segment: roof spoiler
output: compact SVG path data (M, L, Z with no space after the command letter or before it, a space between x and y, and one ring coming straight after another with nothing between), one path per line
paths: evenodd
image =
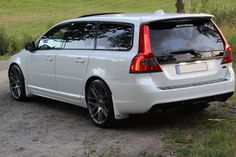
M83 15L76 18L81 18L93 16L103 15L116 14L121 14L124 12L108 12L104 13L99 13L91 14Z

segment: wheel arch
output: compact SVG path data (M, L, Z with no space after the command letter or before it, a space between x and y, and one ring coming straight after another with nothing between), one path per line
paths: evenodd
M25 75L23 71L21 66L17 63L15 62L11 62L13 63L10 63L8 71L8 77L9 75L10 70L12 67L13 66L15 65L18 66L21 71L23 75L24 80L25 82Z
M15 65L18 66L21 71L22 72L25 85L25 88L26 96L30 96L31 94L27 87L28 81L28 80L25 69L21 66L24 66L19 63L15 62L11 62L9 65L8 72L8 76L9 78L9 74L11 67Z
M118 119L124 119L128 117L128 115L126 114L121 114L118 110L116 106L116 101L115 101L113 96L112 93L110 86L107 84L105 80L98 76L92 76L88 78L85 84L84 94L85 96L86 97L86 91L90 83L95 80L98 79L104 82L107 86L111 94L112 98L114 113L115 118ZM84 100L84 102L86 105L87 106L86 98Z
M88 87L91 82L97 79L100 80L105 83L109 90L111 94L112 96L112 94L111 90L109 86L106 82L105 80L100 77L96 76L92 76L88 78L85 84L84 93L85 91L85 95L86 97L86 92Z

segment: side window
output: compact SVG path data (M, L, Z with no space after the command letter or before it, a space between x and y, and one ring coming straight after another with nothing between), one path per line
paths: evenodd
M38 49L42 50L57 49L61 48L64 41L65 41L65 37L69 26L69 24L65 25L62 25L55 27L50 30L41 38L39 42Z
M97 34L97 42L96 49L118 50L121 50L126 51L130 49L131 49L132 45L133 32L133 28L132 25L124 24L106 23L104 23L99 26L99 30Z
M94 44L95 24L89 23L76 23L74 24L73 24L70 30L69 30L65 46L66 49L92 49L94 48Z

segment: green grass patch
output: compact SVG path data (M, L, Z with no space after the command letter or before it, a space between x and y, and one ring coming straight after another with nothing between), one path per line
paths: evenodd
M101 1L97 0L70 0L70 3L63 0L50 0L52 1L44 0L1 0L0 3L1 8L0 11L0 18L1 24L4 24L7 28L8 32L20 38L22 34L27 31L33 36L38 36L46 30L48 23L54 24L62 20L73 18L77 17L81 15L86 14L101 12L153 12L158 9L162 9L166 12L176 12L175 1L171 0L118 0L105 0ZM229 5L232 8L236 6L235 0L226 0L228 1L220 0L209 0L209 7L214 9L214 6L220 6L224 5L226 9L219 10L228 10ZM188 10L188 5L186 0L186 10ZM211 12L214 14L216 12Z
M48 23L54 24L60 21L72 18L75 18L81 15L86 14L101 12L153 12L158 9L163 9L168 12L172 12L175 11L174 1L170 0L163 0L159 1L155 0L149 0L148 2L145 0L119 0L121 1L113 0L105 0L101 1L97 0L70 0L70 3L63 0L50 0L52 1L44 0L1 0L0 3L1 8L0 11L0 19L1 23L5 25L8 29L11 34L16 34L19 38L25 31L29 32L33 36L38 36L46 30Z
M199 113L198 118L188 119L183 120L181 124L175 129L168 130L164 139L167 144L166 146L168 150L174 150L176 157L190 157L188 156L195 157L235 157L236 155L236 109L234 105L230 103L224 104L226 103L214 103L208 110L202 113Z
M150 1L142 0L105 0L101 1L97 0L72 0L68 3L63 0L50 0L52 1L44 0L0 0L0 18L1 24L6 30L7 34L10 38L10 50L3 53L14 53L18 51L23 47L22 41L24 41L24 34L27 33L35 39L48 29L48 27L53 25L60 21L68 19L77 17L81 15L86 14L102 12L153 12L158 9L162 9L166 12L176 12L175 1L171 0L148 0ZM228 22L236 21L235 18L235 13L236 3L234 3L234 0L208 0L207 7L203 7L199 5L195 7L195 11L212 13L216 16L216 20L221 25L226 25L227 27ZM230 30L224 29L227 34L230 34L236 32L232 24ZM190 8L187 2L190 2L185 0L186 4L186 10L192 10L192 7ZM194 1L198 2L199 0L191 0L193 5Z
M0 61L7 60L9 60L11 55L7 54L6 54L2 56L0 56Z
M187 130L184 129L180 131L173 133L172 132L169 136L173 142L174 145L178 145L176 151L176 156L181 157L190 157L188 156L195 157L234 157L236 154L236 122L224 121L222 122L218 122L212 126L211 125L211 130L204 132L204 130L187 129Z

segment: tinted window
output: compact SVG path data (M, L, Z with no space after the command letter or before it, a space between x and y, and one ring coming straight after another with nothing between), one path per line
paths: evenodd
M68 29L68 26L70 25L59 25L61 26L57 26L48 31L40 40L39 43L38 48L42 50L52 49L56 49L61 48L63 43L65 40L66 33Z
M218 50L223 50L224 46L221 38L219 33L213 24L210 20L192 20L190 21L183 21L177 22L179 21L153 23L150 25L151 33L151 40L152 48L156 56L170 55L175 54L182 51L189 50L195 50L199 52Z
M105 23L100 25L99 30L97 33L97 44L96 48L99 49L118 50L128 50L131 48L132 44L133 27L131 25L117 24L113 24Z
M88 23L76 23L72 25L71 29L70 29L68 34L66 43L65 48L74 49L93 49L94 47L94 24Z

